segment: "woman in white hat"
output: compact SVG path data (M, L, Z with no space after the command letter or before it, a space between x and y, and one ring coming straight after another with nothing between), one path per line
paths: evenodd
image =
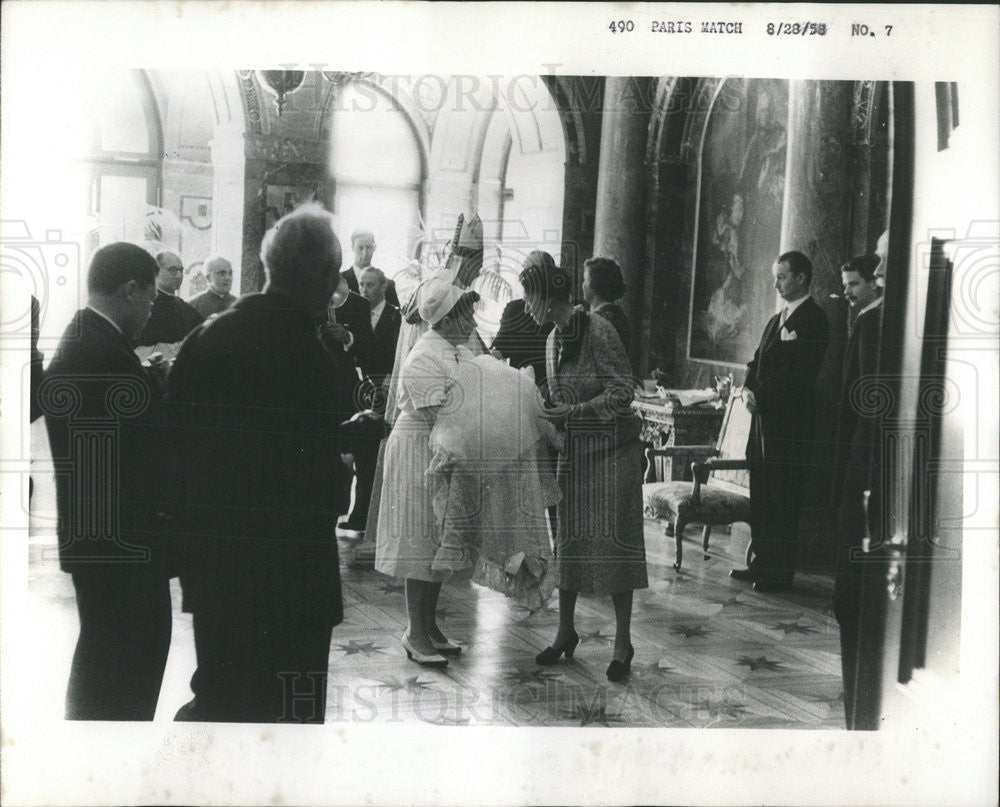
M447 276L425 281L417 291L419 315L430 327L416 342L402 366L398 388L398 417L386 445L382 491L376 538L376 571L405 579L408 628L401 641L408 657L426 666L446 666L446 655L457 655L461 648L448 641L436 623L436 606L442 583L450 573L434 571L431 567L438 545L433 507L433 492L426 475L431 459L429 436L440 407L447 401L455 381L459 361L472 361L473 355L465 346L475 325L473 314L478 295L455 286Z
M451 268L422 283L415 292L416 309L427 330L418 338L402 362L397 382L397 417L385 447L381 492L375 525L376 571L405 580L408 626L401 643L410 659L427 666L445 666L448 656L457 656L462 648L447 639L436 623L436 606L443 581L470 578L508 596L531 611L543 606L554 587L554 571L544 510L560 495L554 479L538 461L547 444L558 443L558 434L544 416L542 399L531 377L486 354L475 356L469 346L474 343L476 292L465 290L467 277Z

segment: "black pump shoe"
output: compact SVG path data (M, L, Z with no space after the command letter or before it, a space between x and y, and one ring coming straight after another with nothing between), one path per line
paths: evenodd
M543 666L550 666L556 664L564 653L567 659L572 659L576 647L579 642L579 635L574 631L571 636L558 647L549 646L535 657L536 664Z
M608 680L614 682L620 682L630 674L631 663L634 656L634 648L630 643L625 661L621 662L614 658L608 668L606 674Z

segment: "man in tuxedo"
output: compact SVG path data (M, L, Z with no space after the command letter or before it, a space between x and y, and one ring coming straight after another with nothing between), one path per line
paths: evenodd
M772 267L774 286L782 300L781 311L766 324L760 344L749 364L745 383L747 406L753 417L746 453L750 466L751 525L753 559L748 569L733 569L731 577L754 582L754 589L763 592L789 588L794 573L802 484L808 470L815 401L814 386L828 342L829 326L821 307L808 295L814 267L802 252L793 251L782 254Z
M342 273L351 291L360 294L359 280L362 272L372 265L372 260L376 247L375 239L373 233L368 230L360 229L352 233L351 240L352 249L355 257L353 264L348 270ZM389 279L384 297L393 307L400 308L394 281Z
M350 479L340 458L338 397L329 357L317 337L316 326L338 284L341 253L331 215L317 205L307 203L284 217L264 237L260 253L268 277L263 293L243 296L230 309L192 333L181 349L169 377L170 401L175 424L175 521L185 608L193 613L198 667L190 684L196 698L178 711L177 720L241 722L324 722L330 631L343 617L338 551L332 532L337 516L346 510Z
M233 269L231 264L225 257L214 255L205 260L204 270L208 283L208 289L187 302L205 319L229 308L236 299L230 292L233 282Z
M175 253L168 251L162 251L155 256L159 270L156 280L157 293L149 319L136 340L137 346L148 346L163 344L173 345L183 341L187 334L204 321L204 316L187 303L175 295L182 283L184 270L181 258Z
M115 243L97 250L88 269L86 307L77 312L65 332L40 385L39 396L56 468L60 568L72 576L81 628L70 670L65 718L71 720L153 720L172 634L168 567L162 544L157 538L157 507L164 479L162 377L140 365L131 343L148 319L156 294L157 264L151 255L135 244Z
M392 372L401 320L399 308L388 301L385 296L389 282L382 271L374 267L369 267L361 274L359 285L361 294L368 302L371 308L370 319L373 331L373 340L366 374L377 387L383 386Z
M854 712L860 639L860 606L864 588L864 563L859 559L866 533L878 535L877 518L872 518L868 531L866 525L865 493L878 489L877 481L881 471L881 455L878 449L876 419L865 411L866 386L876 382L882 317L882 298L879 294L877 269L880 263L879 255L854 257L841 267L844 294L854 319L844 357L843 385L839 408L833 484L831 503L838 524L838 559L834 593L834 611L840 630L846 725L848 729L866 728L856 724ZM871 501L868 509L873 515L878 512L877 502Z

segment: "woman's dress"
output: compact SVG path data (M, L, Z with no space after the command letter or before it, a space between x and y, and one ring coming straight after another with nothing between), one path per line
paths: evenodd
M488 356L475 357L464 347L456 348L434 331L428 331L416 342L401 368L398 392L399 414L386 444L376 538L376 570L392 576L438 582L471 574L474 580L511 596L529 608L540 608L553 588L553 568L544 512L559 496L554 481L545 486L540 475L538 457L546 440L558 439L539 415L542 403L530 378Z
M595 314L603 317L612 324L624 347L627 355L630 348L630 339L631 329L627 318L624 312L618 304L614 302L607 302L591 310L591 314Z
M601 316L577 312L566 329L552 331L547 342L548 387L553 402L574 405L566 429L565 447L559 459L558 478L563 494L558 507L558 532L555 554L558 587L591 594L612 594L648 587L644 548L642 491L643 464L638 421L630 406L633 395L633 384L628 360L614 326Z

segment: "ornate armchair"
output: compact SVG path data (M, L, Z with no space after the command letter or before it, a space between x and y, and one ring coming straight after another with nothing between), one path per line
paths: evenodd
M685 527L692 523L703 524L703 552L707 552L712 526L744 522L749 523L750 513L749 482L749 466L745 454L751 419L743 397L743 389L733 390L723 421L716 445L678 445L646 450L651 463L656 456L692 458L692 481L665 481L643 484L644 513L649 517L667 522L666 536L673 533L676 544L674 569L680 569L683 555L682 539Z

